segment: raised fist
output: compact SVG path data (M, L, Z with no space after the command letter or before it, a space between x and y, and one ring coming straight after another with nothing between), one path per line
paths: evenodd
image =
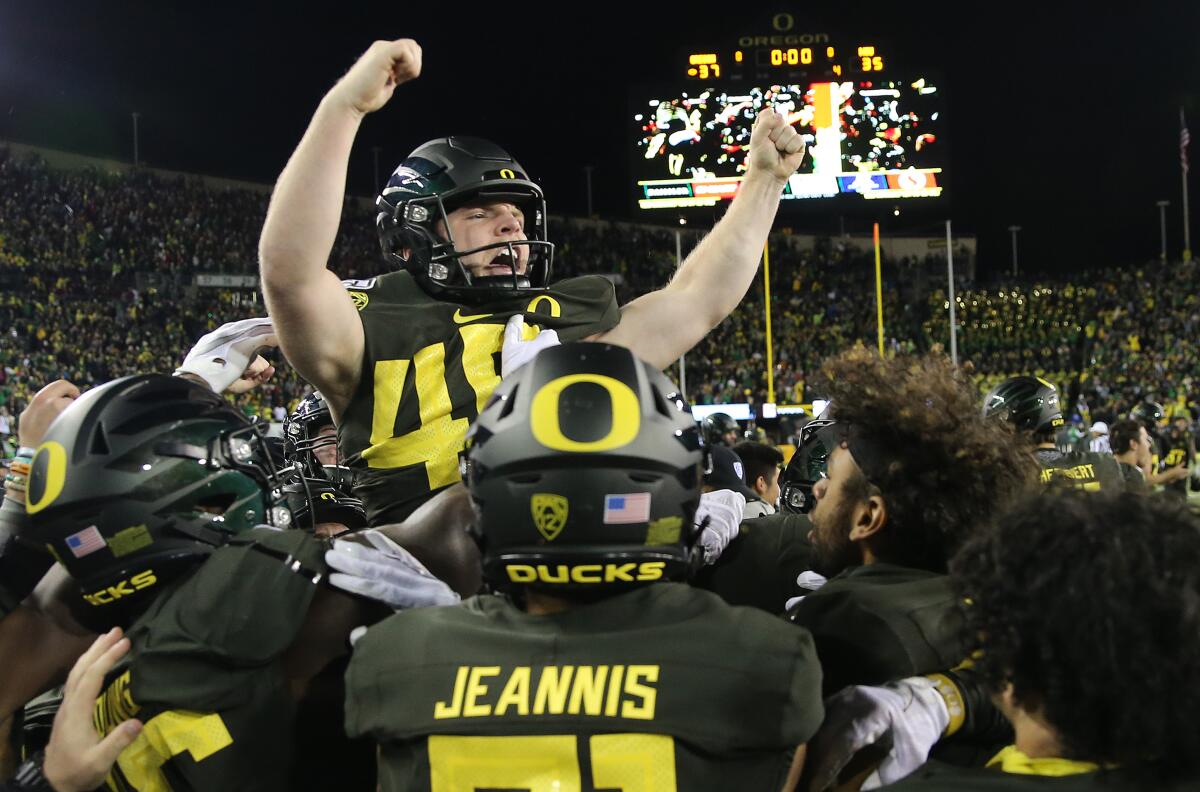
M749 173L760 172L770 173L781 182L785 182L799 167L805 154L806 148L805 142L792 126L773 108L768 107L759 113L752 131L749 158Z
M334 97L359 113L366 114L379 109L389 101L396 86L414 79L420 75L422 54L420 46L412 39L401 39L393 41L376 41L370 47L331 90L329 96Z

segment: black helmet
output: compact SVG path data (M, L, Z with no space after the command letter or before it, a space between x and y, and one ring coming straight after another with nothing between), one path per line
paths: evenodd
M337 448L337 434L320 434L322 428L335 425L329 409L321 393L315 390L303 399L288 417L283 426L285 445L284 456L288 464L310 478L326 478L345 491L351 491L353 480L352 469L340 464L340 455L336 465L323 465L316 456L316 451L330 447Z
M315 478L297 474L284 485L283 492L295 527L310 530L323 523L336 523L345 526L348 530L355 531L366 527L367 521L363 502L349 494L325 477Z
M783 510L794 514L807 514L816 503L811 491L818 480L826 477L830 456L845 437L844 426L831 418L819 418L808 421L800 430L799 444L780 477L780 503Z
M1146 400L1134 407L1130 412L1129 417L1138 422L1150 432L1156 431L1158 424L1164 417L1165 411L1162 405L1153 401Z
M291 515L279 502L279 477L262 436L263 426L249 422L238 410L206 387L181 378L155 374L124 377L89 391L74 402L50 426L32 461L26 505L31 521L32 540L46 546L82 588L83 598L77 609L80 622L96 630L129 623L165 584L185 574L234 535L263 523L287 528Z
M461 470L476 512L475 534L481 546L485 579L498 589L520 584L556 590L598 590L658 580L687 578L698 556L693 520L700 496L705 454L698 428L677 388L654 367L641 361L625 348L599 343L569 343L547 349L499 385L467 435Z
M499 146L480 138L449 137L431 141L415 149L392 174L377 201L377 228L385 260L408 271L432 297L469 302L495 296L495 290L524 291L545 289L549 282L554 246L546 240L546 206L541 187L529 180L520 164ZM446 217L451 211L472 200L511 202L524 212L527 240L495 243L467 250L457 249ZM513 270L511 275L474 278L460 258L486 250L508 253ZM530 252L526 274L516 273L517 246L526 246ZM436 230L439 220L443 225L445 237Z
M983 415L988 418L997 417L1013 424L1018 431L1029 432L1049 431L1063 426L1064 422L1059 403L1058 392L1054 385L1040 378L1029 376L1016 376L1001 382L986 395L983 405Z
M704 439L711 446L728 445L724 437L729 431L741 433L738 424L732 417L725 413L717 412L706 416L701 423Z

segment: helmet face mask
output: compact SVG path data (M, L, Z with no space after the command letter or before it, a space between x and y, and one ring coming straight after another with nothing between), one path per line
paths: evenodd
M284 456L288 464L310 478L324 478L334 482L336 486L349 491L353 484L352 470L342 464L336 432L323 434L323 428L335 426L331 413L323 397L317 390L303 398L285 422L283 429L285 443ZM335 450L334 464L322 463L318 452L331 447Z
M293 474L283 490L296 527L315 531L320 523L337 523L352 531L366 527L365 509L361 500L351 496L354 480L353 470L341 463L336 434L322 431L335 425L330 411L321 393L316 390L303 399L284 424L285 458ZM323 464L318 453L329 448L335 449L334 464Z
M189 572L212 552L238 534L260 524L290 527L290 513L281 501L281 481L260 424L253 424L208 388L173 377L142 375L116 380L86 393L53 421L36 453L31 470L26 508L31 517L30 540L48 547L82 589L77 616L82 624L98 630L130 622L159 591L161 585Z
M675 387L661 373L633 357L629 350L604 344L576 343L549 348L499 386L469 432L460 467L476 511L475 536L482 549L485 581L500 591L526 587L578 596L597 591L612 591L660 580L685 579L691 572L698 556L693 519L699 499L705 453L697 425Z
M520 165L498 146L478 138L454 137L431 141L418 148L395 170L377 201L377 228L384 257L396 267L410 272L424 290L436 298L470 303L496 297L497 293L524 293L544 290L549 284L554 247L546 238L547 206L540 187L526 178ZM514 204L523 211L528 239L500 241L459 250L451 228L450 213L463 205L503 202ZM492 251L507 252L512 274L480 277L473 274L463 259ZM523 246L529 254L525 273L518 273L518 251Z
M296 476L283 487L283 493L293 517L293 526L316 533L319 526L326 524L340 524L348 533L367 527L365 508L361 500L353 497L328 478L312 478L301 474Z

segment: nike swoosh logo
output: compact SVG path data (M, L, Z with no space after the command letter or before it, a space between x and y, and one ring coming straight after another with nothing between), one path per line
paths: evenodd
M457 308L453 316L453 321L458 324L462 324L494 315L490 313L463 316L460 309Z

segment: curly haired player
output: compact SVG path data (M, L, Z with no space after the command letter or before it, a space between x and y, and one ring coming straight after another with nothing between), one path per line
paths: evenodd
M951 574L960 593L971 602L965 609L968 634L980 637L979 673L990 683L1015 731L1015 743L996 756L986 769L951 768L931 763L893 788L900 790L987 790L1196 789L1199 767L1200 728L1194 714L1200 704L1200 525L1182 506L1158 498L1051 492L1029 499L971 540L951 563Z

